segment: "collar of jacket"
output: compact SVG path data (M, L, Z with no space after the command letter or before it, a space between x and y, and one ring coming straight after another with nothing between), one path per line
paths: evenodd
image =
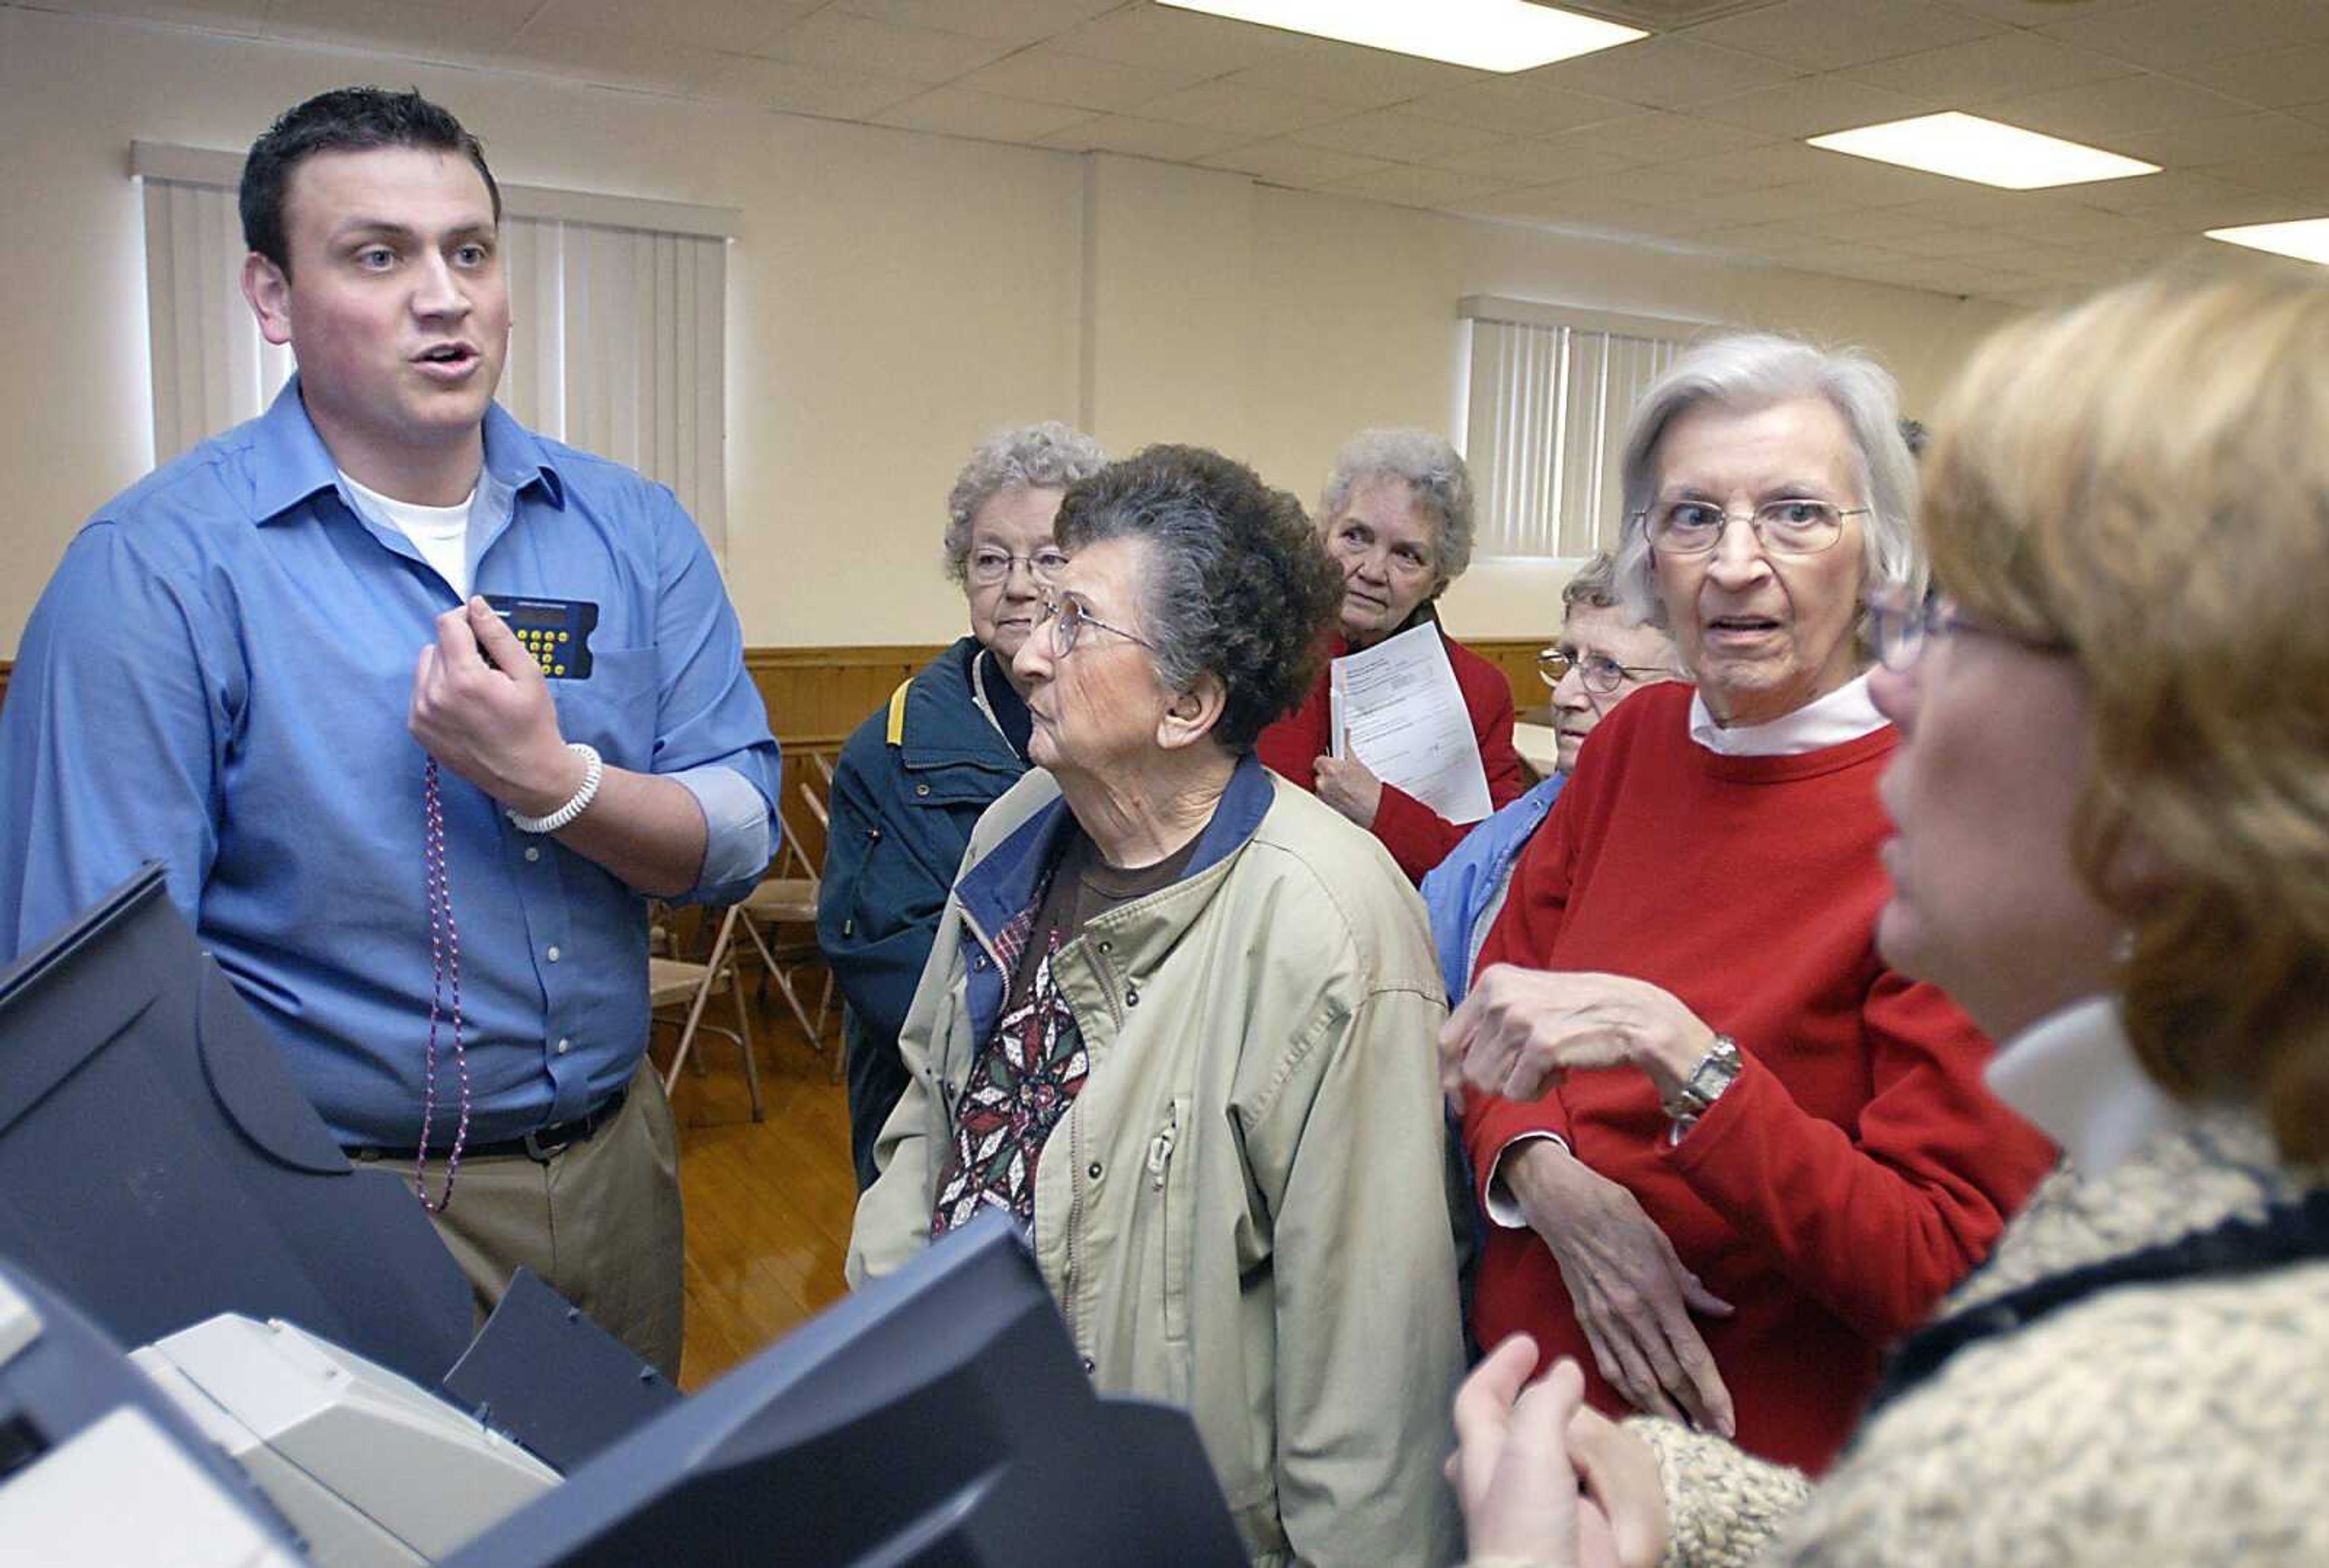
M1001 774L1013 779L1024 772L1027 765L976 704L970 671L984 648L975 637L966 636L950 647L909 685L899 751L900 764L910 772L932 772L966 767L977 769L981 775ZM993 798L996 788L990 776L967 782L981 801Z
M993 934L1035 902L1036 892L1069 816L1065 798L1054 795L964 874L955 893L970 930L966 936L991 951ZM1230 857L1251 838L1275 799L1274 785L1256 755L1249 751L1241 756L1177 886L1185 885ZM985 1040L1000 1010L1007 980L995 963L971 968L968 998L974 1040ZM1174 922L1182 925L1193 916L1193 909Z

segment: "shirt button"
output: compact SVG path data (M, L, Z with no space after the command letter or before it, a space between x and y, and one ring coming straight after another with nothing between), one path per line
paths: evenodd
M556 1044L555 1052L561 1055L567 1054L570 1048L570 1039L562 1036Z
M545 955L547 961L554 964L560 961L561 954L559 947L553 945L547 948Z
M1112 952L1112 943L1107 940L1101 940L1097 944L1098 950L1104 955Z
M1103 1167L1101 1161L1094 1160L1088 1166L1088 1176L1094 1181L1098 1181L1102 1177Z
M538 862L541 856L540 847L536 845L528 845L523 852L523 858L530 863Z
M1080 1357L1080 1364L1083 1370L1087 1374L1092 1374L1096 1370L1096 1365L1094 1360L1089 1356Z
M1127 1007L1136 1006L1139 998L1139 995L1136 987L1127 985L1125 994L1125 1004Z

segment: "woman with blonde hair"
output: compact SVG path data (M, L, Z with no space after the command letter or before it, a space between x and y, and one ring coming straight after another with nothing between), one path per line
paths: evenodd
M1878 931L1889 960L1946 988L2003 1044L1989 1082L2060 1140L2069 1157L1935 1322L1902 1345L1846 1456L1820 1485L1666 1422L1608 1422L1577 1412L1579 1373L1565 1365L1513 1402L1534 1353L1517 1340L1495 1354L1457 1400L1463 1489L1476 1561L1582 1561L2104 1563L2329 1562L2329 288L2305 282L2135 285L2004 330L1976 355L1938 419L1922 517L1941 599L1876 605L1877 699L1906 736L1881 789L1898 833L1884 853L1894 887ZM1527 1081L1561 1064L1512 1057L1447 1063L1467 1081Z

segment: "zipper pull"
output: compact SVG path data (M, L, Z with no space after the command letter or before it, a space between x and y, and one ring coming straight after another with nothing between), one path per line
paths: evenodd
M1156 1134L1149 1148L1146 1163L1154 1189L1160 1192L1164 1188L1167 1168L1176 1138L1177 1129L1177 1107L1175 1107L1166 1126Z

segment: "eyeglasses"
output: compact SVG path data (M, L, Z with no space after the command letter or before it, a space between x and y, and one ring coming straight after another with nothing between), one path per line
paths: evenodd
M1843 518L1868 513L1868 507L1839 508L1828 503L1810 498L1789 498L1766 503L1747 519L1763 549L1771 553L1800 556L1818 553L1833 546L1841 536ZM1645 519L1652 547L1667 554L1685 556L1711 553L1719 543L1733 515L1708 501L1683 499L1634 515Z
M1938 595L1912 605L1895 589L1872 594L1867 609L1871 641L1879 663L1885 668L1901 672L1915 663L1929 641L1967 632L2009 641L2039 653L2060 656L2074 652L2074 645L2061 638L2028 636L1977 621L1963 614L1953 599Z
M1085 628L1111 633L1155 652L1155 645L1146 638L1093 617L1073 602L1046 600L1035 619L1038 628L1049 622L1051 629L1051 648L1054 658L1064 658L1073 652Z
M1598 653L1574 656L1556 648L1542 651L1538 656L1538 674L1547 687L1556 687L1574 670L1587 692L1598 695L1613 694L1627 677L1645 681L1670 678L1672 671L1657 666L1627 666Z
M1024 557L993 548L982 548L971 553L966 571L971 581L981 586L994 586L1006 581L1014 568L1024 565L1031 579L1038 585L1048 586L1070 561L1066 553L1055 547L1043 547Z

